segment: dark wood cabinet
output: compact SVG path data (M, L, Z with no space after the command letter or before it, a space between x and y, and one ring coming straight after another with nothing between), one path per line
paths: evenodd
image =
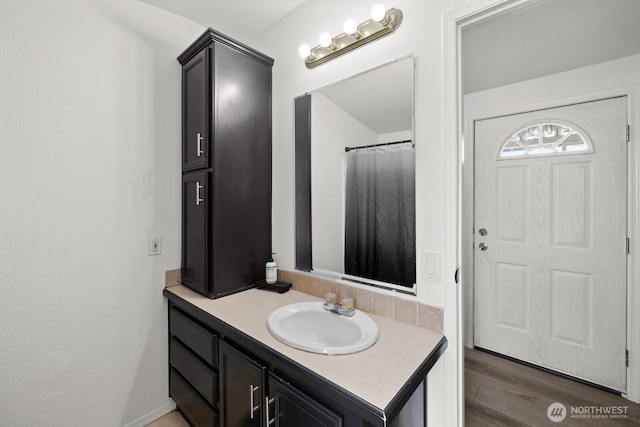
M447 347L444 337L385 408L379 408L335 384L319 374L295 362L219 318L206 309L196 306L166 288L164 294L169 300L169 333L170 347L169 361L170 393L180 410L194 427L213 425L232 427L254 426L259 427L385 427L423 427L427 425L427 374Z
M264 276L264 266L271 255L271 77L272 59L248 47L213 30L209 29L177 58L183 67L182 79L183 129L183 185L182 284L210 298L216 298L251 287Z
M209 167L210 141L210 133L209 118L211 114L211 83L209 74L210 68L210 49L205 48L196 54L183 65L182 73L183 115L182 155L183 163L183 172Z
M264 416L263 409L265 390L265 367L232 347L225 342L221 342L219 349L220 371L220 405L221 427L260 427Z
M208 403L213 407L217 407L218 401L218 376L216 371L208 366L192 353L189 348L176 339L172 339L170 343L169 357L173 366Z
M268 381L265 377L267 371L266 366L253 359L247 354L222 341L219 346L220 392L220 413L221 427L259 427L263 425L281 427L342 427L342 417L306 395L271 372L268 373Z
M176 402L178 408L194 427L262 427L269 426L292 427L343 427L342 416L331 410L268 370L268 365L256 359L250 352L235 347L219 337L220 333L171 305L169 311L169 376L170 394Z
M199 427L218 427L218 416L216 411L211 407L202 398L180 374L178 371L172 368L170 371L170 379L169 381L170 393L184 417L193 425Z
M182 216L183 220L182 233L182 256L181 279L183 283L188 283L189 287L203 294L207 294L209 279L209 263L211 247L209 212L209 204L211 199L210 188L210 173L207 169L183 174L182 191Z
M342 427L342 417L310 398L290 384L281 379L271 372L269 375L269 399L266 403L270 408L266 410L268 423L277 427Z
M219 397L218 354L219 339L217 334L190 316L174 308L169 309L169 386L170 394L174 399L179 409L192 425L200 427L218 427L219 417L218 405Z

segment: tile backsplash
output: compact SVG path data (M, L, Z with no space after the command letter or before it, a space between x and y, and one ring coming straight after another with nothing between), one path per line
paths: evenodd
M174 286L181 284L181 271L180 269L176 269L174 270L169 270L165 272L165 286L166 288Z
M306 273L279 269L278 274L278 280L291 283L294 290L323 298L325 294L331 292L336 294L338 302L345 297L353 297L355 309L383 317L392 319L427 329L443 332L443 309L394 296L386 295L347 285ZM165 271L165 288L180 284L180 269Z
M330 279L325 279L302 272L278 269L278 280L291 283L293 288L298 291L323 298L326 293L331 292L336 293L338 301L347 296L353 298L355 308L379 316L393 319L427 329L443 332L443 309L393 296L381 294L339 283Z

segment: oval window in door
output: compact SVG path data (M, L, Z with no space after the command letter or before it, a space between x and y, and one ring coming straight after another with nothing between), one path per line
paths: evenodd
M551 120L545 120L527 124L511 135L502 146L498 155L498 160L503 159L570 154L584 154L593 153L594 149L590 139L585 132L576 126L567 122Z

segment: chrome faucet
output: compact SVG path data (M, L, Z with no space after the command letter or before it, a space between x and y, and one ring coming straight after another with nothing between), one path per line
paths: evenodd
M325 296L325 301L323 305L324 309L340 315L351 317L355 314L355 310L353 306L353 300L351 297L347 297L343 298L340 304L336 303L336 294L332 293L327 293Z

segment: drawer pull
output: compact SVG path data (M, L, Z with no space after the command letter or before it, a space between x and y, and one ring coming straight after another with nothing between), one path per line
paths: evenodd
M275 398L269 399L269 396L265 396L265 400L266 416L267 426L274 424L276 420L275 417L272 419L270 419L269 410L269 405L275 401Z
M198 134L197 132L197 157L200 157L204 152L201 148L201 141L205 140L204 139L199 132Z
M200 190L204 188L201 184L200 186L200 181L196 182L196 205L200 205L203 201L204 203L204 198L201 197Z
M253 384L250 384L250 419L254 420L254 412L260 408L260 405L254 406L254 392L258 390L260 386L253 386Z

